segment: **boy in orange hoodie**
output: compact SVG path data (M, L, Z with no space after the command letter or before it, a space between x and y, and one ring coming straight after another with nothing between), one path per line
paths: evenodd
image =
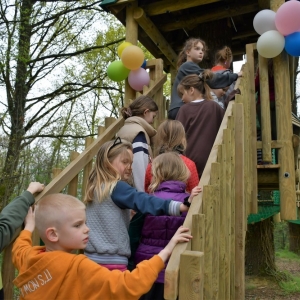
M86 225L85 205L77 199L71 196L63 194L52 194L42 198L38 203L35 210L30 208L25 221L25 227L13 246L13 263L19 271L19 276L14 280L14 284L20 289L20 299L70 299L74 300L79 299L118 299L122 300L129 299L137 299L150 290L160 271L164 268L164 264L168 259L173 249L178 242L186 242L192 237L187 233L189 229L180 227L166 247L160 253L149 260L143 261L131 272L127 271L123 272L118 270L110 271L90 260L85 255L77 255L70 253L75 249L84 249L88 241L89 229ZM31 236L35 225L45 246L32 246Z

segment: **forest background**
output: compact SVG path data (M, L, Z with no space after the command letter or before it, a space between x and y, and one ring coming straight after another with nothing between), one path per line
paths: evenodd
M50 182L53 168L63 168L68 165L71 151L83 152L86 137L97 137L98 127L104 124L105 117L118 117L120 108L124 105L124 82L113 82L106 75L107 66L113 61L118 60L117 48L125 39L125 27L112 16L100 8L101 1L66 1L0 0L0 175L0 209L23 190L32 181L39 181L46 184ZM146 59L153 58L140 44ZM166 85L166 97L171 89Z

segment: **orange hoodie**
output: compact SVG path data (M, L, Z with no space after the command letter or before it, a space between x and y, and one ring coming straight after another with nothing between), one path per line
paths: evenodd
M23 230L13 246L13 262L15 266L19 271L19 276L14 280L14 284L20 289L20 299L48 299L46 300L58 299L65 300L70 299L74 300L78 299L89 300L95 299L100 300L112 299L114 300L139 299L141 295L149 291L157 277L159 272L164 268L164 264L161 258L157 255L149 260L140 263L135 270L122 272L118 270L111 271L93 262L83 255L70 254L62 251L45 252L45 246L38 246L32 247L31 232Z

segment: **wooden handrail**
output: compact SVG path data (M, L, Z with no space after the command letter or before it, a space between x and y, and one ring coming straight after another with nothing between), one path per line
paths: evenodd
M177 244L171 256L166 269L165 278L165 291L164 295L165 299L176 299L178 295L179 273L180 256L185 250L189 250L191 244L184 243L180 243L182 244ZM211 179L211 167L213 162L217 162L217 158L218 148L222 143L223 139L223 130L227 128L228 119L232 114L232 107L234 102L230 101L226 110L225 115L222 122L213 146L203 172L199 185L203 189L204 186L209 184ZM190 208L183 225L185 227L192 228L192 219L194 214L199 214L201 211L203 192L194 197L194 198Z
M56 193L63 189L83 168L90 162L97 153L100 146L104 143L112 139L120 128L124 125L124 119L121 117L112 124L89 146L75 159L57 176L49 183L41 193L36 196L36 203L44 196L52 193Z

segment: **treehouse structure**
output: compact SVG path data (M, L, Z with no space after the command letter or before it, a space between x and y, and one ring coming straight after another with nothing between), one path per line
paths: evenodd
M247 228L247 218L252 217L251 222L265 218L260 213L259 190L267 190L278 191L278 197L270 204L271 215L280 212L283 220L297 220L297 194L300 194L298 169L299 119L291 113L291 108L297 64L295 59L287 55L285 51L273 59L274 71L277 136L277 140L271 140L270 111L268 88L268 60L258 55L256 48L257 34L253 28L253 18L261 9L271 9L275 11L285 2L281 0L189 0L183 1L165 0L103 0L100 7L112 14L126 26L126 41L136 44L139 40L156 59L147 61L151 82L140 93L134 92L126 82L125 95L126 104L141 94L152 96L159 106L158 124L166 118L166 100L163 94L163 88L168 72L175 79L177 55L188 37L200 37L205 40L210 48L217 49L225 45L231 46L234 56L234 61L239 60L245 55L246 61L243 67L243 76L236 84L242 92L229 104L199 184L204 190L194 199L183 225L191 228L193 239L190 243L177 245L167 266L165 282L165 299L245 299L245 236ZM88 139L85 151L81 153L73 153L70 165L60 172L36 199L40 199L44 195L60 191L68 185L68 193L77 196L77 174L84 169L84 185L96 154L101 144L112 139L123 124L123 118L116 119L107 118L105 128L99 127L99 135L97 139ZM261 130L262 136L261 141L257 141L256 112L254 79L257 62L260 70L260 86L266 87L261 91L261 109L262 113ZM6 295L10 296L11 284L14 272L11 265L7 264L3 278ZM262 149L263 160L271 163L267 165L257 165L257 149ZM7 247L5 254L8 259L11 248ZM277 161L273 158L275 150L278 154ZM39 244L39 237L35 237L35 242Z

